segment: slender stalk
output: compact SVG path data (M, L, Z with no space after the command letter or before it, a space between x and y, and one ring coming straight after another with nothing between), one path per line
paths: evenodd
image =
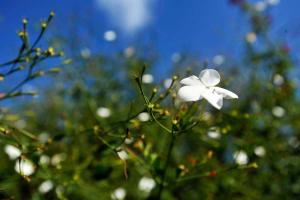
M169 165L172 153L172 152L175 142L176 137L172 130L172 135L170 144L168 148L167 157L167 159L163 168L161 179L161 181L159 185L159 187L157 197L156 199L160 200L161 198L162 192L163 194L164 187L165 185L164 184L166 176L166 175Z

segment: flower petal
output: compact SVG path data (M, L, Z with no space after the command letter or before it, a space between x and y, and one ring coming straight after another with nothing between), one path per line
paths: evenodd
M181 84L190 86L194 85L198 85L202 84L198 77L194 75L191 76L186 78L185 78L180 81Z
M200 88L196 86L184 86L179 89L178 94L179 98L184 101L197 101L201 99L202 99L201 94L201 88Z
M219 109L221 109L223 105L223 96L216 93L214 93L212 89L205 89L201 91L201 96L204 98L212 105L216 108Z
M217 85L220 81L220 76L218 72L216 70L212 69L204 69L206 70L202 70L199 76L199 77L201 81L205 86L209 87Z
M239 96L234 93L230 91L223 88L217 87L213 87L214 92L216 92L218 94L223 96L223 98L228 99L237 99L238 97Z

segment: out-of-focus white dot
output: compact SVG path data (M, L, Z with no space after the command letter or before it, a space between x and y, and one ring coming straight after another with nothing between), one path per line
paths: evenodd
M279 74L275 74L273 80L274 85L281 86L284 82L284 78Z
M210 120L212 116L211 113L207 112L203 112L202 117L205 121L209 121Z
M146 193L150 193L152 189L156 186L156 181L155 183L154 179L146 177L142 177L139 182L138 185L138 189Z
M116 32L112 30L108 30L110 31L106 31L104 34L104 39L109 42L112 42L116 40L117 36Z
M38 189L40 193L44 194L49 192L53 187L54 185L52 181L51 180L47 180L47 181L42 182Z
M129 58L133 56L135 52L135 49L132 47L127 47L124 51L124 56L127 58Z
M280 0L266 0L269 5L274 6L279 4L280 2Z
M262 1L257 2L254 6L255 10L259 12L260 12L264 11L267 7L267 6L266 2Z
M165 85L163 86L167 89L171 86L172 82L172 79L170 78L166 79L165 79L163 84Z
M255 146L254 152L257 156L261 157L265 156L266 152L265 148L262 146L257 146L256 148Z
M138 119L143 122L149 121L150 120L150 116L147 112L143 112L138 115Z
M125 141L126 144L132 144L134 140L134 138L132 137L128 138L126 138Z
M35 171L35 167L34 165L30 160L26 159L20 159L22 160L17 160L15 164L15 171L20 174L23 175L28 176L34 173Z
M115 189L111 195L111 199L114 200L121 200L125 199L126 194L126 190L123 188L120 187L116 189L116 191Z
M39 164L42 165L48 165L50 162L50 157L46 155L41 155L39 160Z
M245 151L241 151L243 150L235 152L233 156L235 161L238 165L246 165L248 162L248 156Z
M89 58L91 54L90 49L86 47L87 48L83 48L80 53L82 57L82 58L87 59Z
M51 164L55 166L59 164L66 159L66 154L62 153L58 154L54 154L56 155L52 156L51 160Z
M212 138L213 139L219 139L221 136L219 129L217 127L214 127L210 128L210 129L207 133L208 137Z
M9 157L12 161L13 160L17 159L21 154L20 148L19 150L17 147L16 147L12 145L6 145L4 149L5 152Z
M124 150L120 150L122 151L118 151L117 153L120 159L123 160L127 160L129 157L128 153Z
M217 55L213 57L213 63L216 65L222 65L225 61L225 57L222 55Z
M99 107L97 110L97 115L102 118L106 118L110 116L111 114L111 112L109 108L103 107Z
M142 82L146 84L148 84L152 83L154 79L152 75L150 74L144 74L142 77Z
M178 63L181 59L182 57L180 53L173 53L171 57L172 62L174 63Z
M272 110L273 115L279 118L284 116L285 112L285 109L279 106L275 106Z
M39 133L38 139L40 142L47 143L50 137L48 133L44 132L40 134Z
M249 43L254 43L255 42L257 37L256 38L256 34L253 32L249 32L251 33L247 33L246 37L246 41Z

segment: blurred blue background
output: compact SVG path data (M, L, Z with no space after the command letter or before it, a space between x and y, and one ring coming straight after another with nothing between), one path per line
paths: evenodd
M174 53L183 51L192 52L201 58L209 61L214 56L220 54L238 58L242 52L240 52L242 41L247 33L248 28L243 25L247 19L241 14L240 10L235 7L227 0L189 0L187 1L161 0L45 0L41 1L37 0L2 0L0 4L0 33L1 37L0 54L0 63L8 60L15 56L20 44L19 38L16 34L21 27L21 21L22 17L28 18L29 22L38 22L47 16L51 10L55 11L56 15L54 22L54 27L59 30L67 29L70 23L76 26L76 21L70 21L71 16L80 19L92 19L96 31L99 36L93 45L99 47L100 51L107 52L114 51L124 48L129 45L143 41L151 41L154 45L160 56L158 65L161 71L171 65L171 59ZM299 40L300 16L299 12L300 0L282 0L278 5L268 8L267 12L271 12L272 16L272 38L279 39L295 52L299 50ZM107 30L113 30L117 35L115 42L109 42L104 39L103 36ZM30 32L36 34L37 26L31 24L31 28Z

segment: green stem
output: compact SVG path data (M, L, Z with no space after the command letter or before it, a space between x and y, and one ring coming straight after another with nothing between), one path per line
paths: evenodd
M156 199L160 200L161 198L162 193L164 189L164 184L166 176L166 173L168 169L172 153L173 148L175 143L176 136L174 134L172 130L172 135L170 144L168 148L167 157L167 159L163 168L161 179L161 183L160 181L157 197Z

